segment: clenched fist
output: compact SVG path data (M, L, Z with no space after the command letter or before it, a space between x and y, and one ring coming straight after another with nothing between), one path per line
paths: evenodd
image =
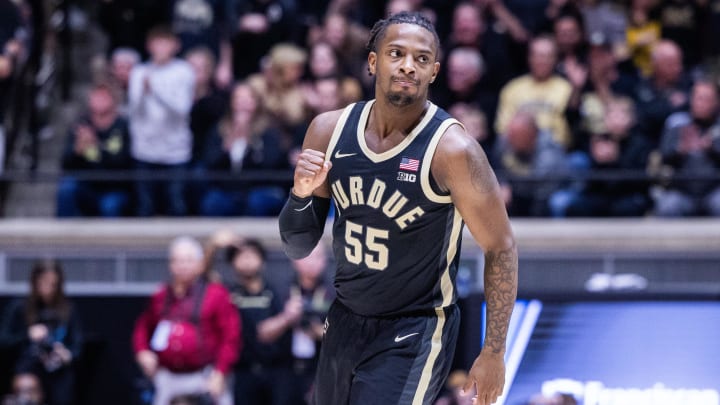
M292 192L297 196L303 198L311 196L314 190L325 182L328 173L332 165L330 161L325 161L325 153L310 149L305 149L299 155L294 174L294 184Z

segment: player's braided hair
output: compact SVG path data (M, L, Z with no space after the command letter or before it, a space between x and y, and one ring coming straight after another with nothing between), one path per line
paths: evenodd
M381 19L375 23L370 33L370 37L366 46L367 50L371 52L376 52L378 43L383 39L389 26L393 24L414 24L426 29L433 34L436 47L439 53L440 43L439 37L432 23L425 16L418 12L410 12L404 11L395 14L385 19Z

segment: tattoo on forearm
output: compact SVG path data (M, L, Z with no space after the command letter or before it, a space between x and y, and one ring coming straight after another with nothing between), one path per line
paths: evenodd
M495 353L499 353L504 350L509 322L517 295L517 279L518 261L516 247L514 246L506 250L497 252L488 252L485 256L485 291L487 306L486 332L485 345Z
M487 161L486 156L481 152L475 152L469 151L466 156L468 167L471 177L472 185L478 193L486 193L493 190L497 183L495 176Z

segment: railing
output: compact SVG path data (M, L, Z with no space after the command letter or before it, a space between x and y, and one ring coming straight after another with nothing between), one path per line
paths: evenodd
M152 171L127 170L123 171L96 170L89 171L28 171L8 170L0 174L0 181L7 182L55 182L64 176L68 176L81 180L104 181L112 182L119 181L138 180L138 176L142 176L142 180L166 180L180 177L189 180L226 181L269 182L285 182L292 181L292 171L286 170L249 170L237 172L216 171L188 169L179 174L171 171L156 170ZM539 175L532 174L524 176L517 176L499 170L495 171L498 176L512 181L533 183L552 182L571 180L600 181L645 181L652 183L670 181L705 181L714 180L720 182L720 169L714 172L693 174L677 173L649 174L644 170L603 169L599 170L580 171Z

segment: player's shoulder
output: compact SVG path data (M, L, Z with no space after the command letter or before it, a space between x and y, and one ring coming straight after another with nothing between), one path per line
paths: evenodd
M464 127L458 122L447 128L438 143L436 153L455 155L459 153L464 153L469 149L479 147L478 143L475 139L468 135Z
M444 180L446 176L451 176L462 168L466 168L469 163L478 164L487 161L487 157L477 140L468 135L464 127L459 124L455 124L448 127L438 142L432 161L432 167L433 173L440 184L444 184Z

